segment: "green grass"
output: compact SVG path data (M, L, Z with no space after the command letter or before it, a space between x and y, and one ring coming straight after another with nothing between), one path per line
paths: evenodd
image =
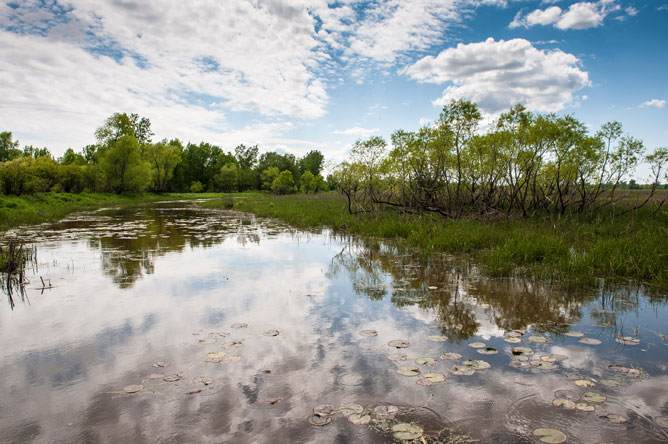
M233 208L254 213L259 216L277 218L299 228L328 227L348 233L392 239L400 243L417 248L426 255L448 253L469 255L490 274L501 276L523 275L573 286L598 284L601 278L609 281L630 279L668 289L668 211L664 210L652 217L650 207L635 211L621 217L603 213L585 216L568 216L556 219L542 218L506 220L491 222L464 220L451 222L434 215L404 215L391 211L361 215L349 215L346 210L345 201L334 192L315 196L228 195L224 198L207 201L201 205L211 208Z
M46 193L37 195L15 196L8 196L0 195L0 232L16 226L41 223L57 220L72 212L102 207L108 205L126 205L163 200L206 198L219 197L221 194L180 194L176 193L164 194L154 194L146 193L141 195L133 194L82 193L78 194L62 193Z

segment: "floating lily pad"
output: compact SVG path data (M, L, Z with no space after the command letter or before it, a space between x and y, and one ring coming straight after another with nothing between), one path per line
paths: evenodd
M613 388L619 387L621 384L619 381L611 379L606 379L598 381L602 384L608 387Z
M348 420L352 423L357 425L358 424L363 424L361 425L367 424L371 421L371 417L369 415L361 414L353 414L349 416L348 415Z
M522 369L531 368L531 364L527 361L512 360L509 365L512 367Z
M377 416L383 417L395 415L399 410L397 406L391 405L387 405L383 404L378 406L374 408L373 413Z
M184 392L185 394L189 395L196 394L202 392L202 389L200 388L196 389L195 389Z
M367 337L377 336L377 332L378 331L369 329L367 330L363 330L359 332L360 334L361 335Z
M588 345L599 345L602 343L599 339L583 337L579 339L578 342L581 343Z
M541 356L541 360L548 362L558 362L563 361L568 359L568 356L559 354L551 354L553 355L545 356Z
M590 412L595 410L595 407L586 403L582 402L578 402L577 404L576 402L576 409L582 411L586 412Z
M232 324L231 328L238 329L247 328L248 326L248 324L246 323L236 323Z
M332 420L332 416L320 416L315 414L310 416L309 416L308 420L309 424L316 426L324 426L330 424Z
M462 365L473 368L473 369L478 370L485 370L491 368L491 366L488 362L481 360L473 360L469 359L469 360L464 361L463 360Z
M569 331L563 334L566 336L580 338L584 336L584 333L580 331Z
M573 401L576 401L580 399L580 395L576 392L569 390L558 390L554 392L554 394L555 398L559 398L566 399Z
M206 385L209 385L213 383L213 379L209 377L198 377L194 379L194 383Z
M557 367L554 363L542 361L540 360L535 360L530 362L532 366L532 367L536 368L540 370L549 371L557 369Z
M388 345L392 347L399 348L405 348L409 347L409 342L405 340L400 339L396 339L388 342Z
M405 376L410 376L408 377L416 376L420 374L420 370L416 367L408 366L401 366L397 371L398 374Z
M422 365L431 366L435 365L437 361L434 358L430 357L420 357L415 360L415 364Z
M140 384L136 384L134 385L129 385L124 387L124 391L129 394L136 393L144 389L144 386Z
M428 336L428 339L432 341L439 342L444 342L448 341L448 338L446 336L440 335L430 335L432 336Z
M548 341L546 337L542 336L529 336L528 338L529 342L536 343L536 344L545 343Z
M533 350L528 347L521 346L517 347L512 348L512 354L515 355L519 355L530 356L534 354Z
M165 373L153 373L148 376L148 379L162 379L166 376Z
M313 408L313 411L314 415L323 416L330 416L335 415L336 411L335 407L333 405L329 404L325 404L323 405L319 405Z
M516 361L525 362L529 361L529 356L523 355L514 355L511 357L511 361Z
M568 399L562 398L558 398L553 400L552 404L555 406L560 407L567 409L574 409L576 408L576 404L575 402Z
M608 413L608 414L602 416L602 417L607 419L611 422L619 424L622 424L628 422L628 418L622 415L612 413Z
M455 375L462 376L470 376L474 374L475 374L475 369L471 367L464 366L458 365L454 365L448 369L449 372Z
M405 441L419 439L423 434L423 429L419 426L414 424L406 423L402 423L393 425L392 430L394 438Z
M229 342L222 345L223 348L228 349L237 348L242 346L243 345L242 341L231 341L233 342Z
M407 355L403 353L396 353L388 355L388 359L392 360L393 361L403 361L407 360Z
M637 345L641 342L640 341L639 339L627 336L623 337L617 337L616 340L619 343L626 345Z
M175 382L179 381L183 379L183 376L176 374L171 374L173 375L168 375L163 378L164 381L169 382Z
M486 348L481 348L477 350L477 353L485 355L490 355L497 354L498 352L498 350L492 347L484 347Z
M153 367L158 368L163 368L168 366L172 363L168 361L157 361L153 363Z
M218 352L211 352L207 354L208 357L212 359L221 358L223 358L227 353L228 352L220 351Z
M668 417L655 417L654 420L656 424L664 428L668 428Z
M428 380L432 383L440 383L446 380L446 376L444 374L440 373L427 373L423 375L424 379Z
M486 347L486 344L481 342L473 342L468 344L470 347L478 349L478 348L482 348Z
M241 358L240 356L227 356L224 358L224 362L232 363L237 362L238 362L242 359Z
M519 338L519 337L524 335L524 332L519 330L512 330L505 333L505 336Z
M211 344L216 343L216 339L214 338L202 338L204 339L199 339L199 343L204 344Z
M462 355L452 352L446 352L442 354L441 353L440 359L443 360L458 360L462 358Z
M602 403L606 401L607 397L603 395L599 394L595 392L585 392L582 397L582 399L588 402L595 403Z
M279 330L273 329L274 330L270 330L263 332L263 335L268 336L277 336L280 334Z
M581 387L593 387L596 385L593 381L585 379L580 379L573 382L578 386Z
M522 339L518 337L505 337L504 340L505 341L509 343L514 343L514 344L523 342L522 341Z
M345 404L340 406L337 410L340 413L345 416L349 416L353 414L361 414L364 410L364 409L361 405L357 404Z
M532 431L533 435L539 438L542 442L550 444L559 444L563 443L567 440L567 436L562 432L555 429L543 428L539 428Z

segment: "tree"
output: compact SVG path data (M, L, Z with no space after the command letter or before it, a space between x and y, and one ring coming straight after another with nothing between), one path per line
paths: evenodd
M19 144L19 140L13 141L11 132L0 132L0 162L4 162L20 157L21 152L18 148Z
M139 144L133 135L124 135L110 145L100 162L101 170L104 179L108 189L117 193L132 191L141 192L146 189L151 179L150 170L150 164L142 160L140 156Z
M125 113L115 113L106 119L105 123L95 131L96 138L101 145L108 145L117 141L124 136L133 136L137 141L139 145L150 143L153 134L150 128L150 120L144 117L140 118L136 113L129 116Z
M280 173L272 183L272 187L271 188L273 193L281 195L286 194L293 193L297 191L291 171L285 170Z
M301 186L300 188L301 192L307 194L312 192L315 193L315 177L311 171L307 170L302 174L301 179Z
M68 148L63 155L59 160L59 163L64 166L67 165L86 165L86 160L81 153L76 153L72 148Z
M262 185L262 189L271 190L272 184L273 182L280 173L279 168L274 166L272 166L262 171L260 178Z
M173 174L174 170L180 159L180 152L178 146L167 144L165 140L154 144L149 144L145 146L144 158L151 164L151 171L152 187L154 191L163 192L167 190L167 184Z
M220 188L223 192L229 193L237 191L238 175L238 168L236 164L232 162L229 162L222 166L217 180L218 184Z
M299 160L299 169L302 174L307 171L310 171L314 177L321 173L324 159L324 155L320 151L316 150L312 150Z

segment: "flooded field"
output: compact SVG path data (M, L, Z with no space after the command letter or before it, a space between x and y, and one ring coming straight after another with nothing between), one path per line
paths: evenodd
M668 295L636 287L611 287L569 292L517 279L490 279L462 259L423 257L378 241L344 237L327 232L305 232L245 214L201 209L188 202L80 213L58 223L15 230L11 233L36 245L37 260L29 268L26 290L4 287L0 312L0 443L390 443L655 443L668 442Z

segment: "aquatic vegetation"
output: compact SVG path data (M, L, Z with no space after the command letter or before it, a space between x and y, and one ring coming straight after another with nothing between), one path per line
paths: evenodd
M540 439L540 441L549 444L559 444L563 443L567 440L567 436L562 432L555 429L545 428L538 428L533 431L532 434Z
M131 394L136 393L144 389L144 386L140 384L137 384L133 385L129 385L124 387L125 394L126 393Z

